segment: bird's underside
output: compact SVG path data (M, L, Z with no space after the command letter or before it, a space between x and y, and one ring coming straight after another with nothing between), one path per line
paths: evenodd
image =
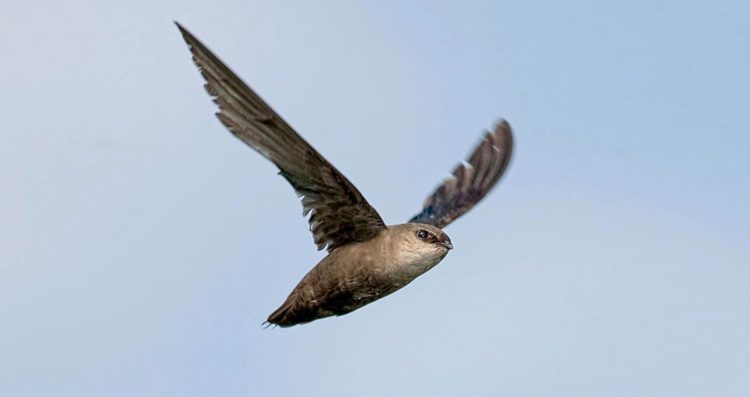
M305 323L321 318L346 314L393 292L403 286L393 282L383 273L372 270L379 265L359 256L346 257L351 255L335 255L346 249L344 246L341 250L335 250L318 263L300 282L279 308L269 315L267 323L285 327Z
M475 206L497 183L509 164L513 143L510 125L502 119L492 131L486 133L467 159L454 168L452 174L425 200L422 211L405 224L386 226L378 213L351 182L310 145L263 100L192 34L177 24L205 81L205 88L218 106L217 117L234 135L277 166L280 174L290 183L302 202L317 249L326 249L329 253L298 284L281 307L269 316L268 322L280 326L290 326L329 316L346 314L399 289L441 261L452 247L450 240L442 229Z
M443 231L436 227L425 224L410 223L401 225L392 225L369 241L348 244L333 250L307 273L291 293L281 307L269 316L268 323L283 326L290 326L334 315L343 315L390 294L401 288L440 262L452 247L451 241ZM425 245L415 234L422 229L435 241Z

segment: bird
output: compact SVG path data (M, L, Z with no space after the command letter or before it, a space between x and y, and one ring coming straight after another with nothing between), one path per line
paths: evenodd
M513 149L513 133L507 121L500 119L491 131L486 131L467 159L456 166L451 175L427 197L420 212L404 224L386 225L379 214L352 183L302 137L276 112L207 47L179 23L175 21L197 67L205 80L204 87L218 107L216 116L231 133L274 164L299 197L317 250L327 250L327 255L306 274L277 309L270 314L264 324L289 327L328 317L344 315L397 291L442 261L453 247L451 240L442 229L471 209L495 186L508 167Z

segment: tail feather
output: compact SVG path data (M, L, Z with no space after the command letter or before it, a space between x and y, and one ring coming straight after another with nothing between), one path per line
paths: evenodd
M282 327L288 327L296 324L292 322L288 319L288 313L290 312L291 306L287 301L282 306L277 309L272 313L269 316L266 322L270 324L276 325Z
M267 323L278 326L283 328L310 322L320 317L315 310L306 310L302 308L296 307L288 300L280 306L280 307L270 314L267 320Z

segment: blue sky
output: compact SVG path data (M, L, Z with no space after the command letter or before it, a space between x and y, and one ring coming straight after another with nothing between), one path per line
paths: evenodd
M429 5L403 2L178 2L47 2L5 4L0 15L0 137L0 220L0 396L320 395L745 396L750 392L750 319L749 171L750 7L743 1L693 2L434 2ZM418 211L424 198L500 116L516 129L517 149L509 174L484 202L447 229L456 247L440 265L397 293L351 314L290 329L263 329L260 324L318 259L297 198L272 165L231 136L212 116L214 109L172 20L179 20L214 50L355 184L389 223L402 223Z

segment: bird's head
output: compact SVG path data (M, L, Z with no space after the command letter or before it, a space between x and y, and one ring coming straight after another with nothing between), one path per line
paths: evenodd
M388 227L396 233L405 256L413 256L422 259L435 260L440 261L453 247L451 241L447 234L440 229L431 225L415 223L409 223L405 224Z

